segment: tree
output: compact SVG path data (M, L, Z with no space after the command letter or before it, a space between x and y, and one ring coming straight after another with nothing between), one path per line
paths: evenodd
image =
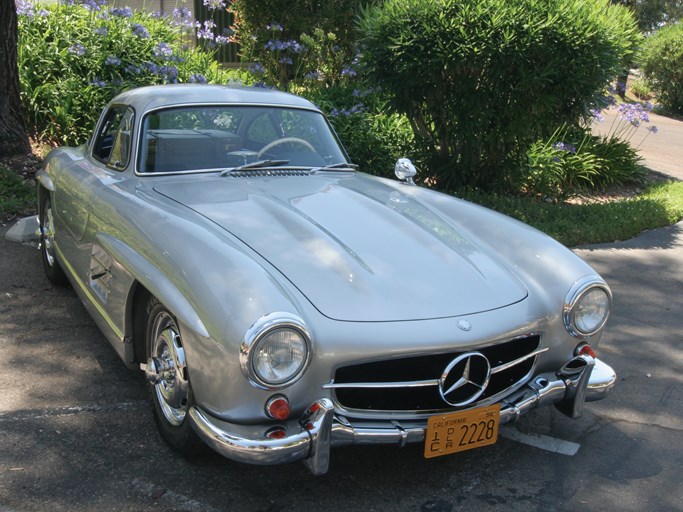
M17 52L18 26L15 0L0 0L0 156L9 156L30 151L30 147L27 134L25 129L20 94L17 64Z
M683 0L611 0L615 3L627 6L634 12L640 29L645 32L650 32L655 30L663 24L667 24L674 23L683 16Z

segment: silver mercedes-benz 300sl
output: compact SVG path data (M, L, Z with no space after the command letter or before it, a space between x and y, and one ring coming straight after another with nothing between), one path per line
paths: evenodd
M343 445L423 443L426 458L496 443L499 427L534 408L552 404L572 419L580 416L585 402L603 399L614 389L616 373L595 354L611 305L611 290L598 274L566 248L540 232L498 213L413 184L414 166L404 158L397 163L395 181L358 173L319 108L297 96L268 90L207 85L167 85L130 90L115 97L103 111L90 141L81 147L52 150L37 178L42 259L48 279L56 284L70 282L107 339L129 367L145 371L155 419L163 438L180 453L191 453L205 443L231 460L270 465L303 459L314 475L328 471L331 447Z

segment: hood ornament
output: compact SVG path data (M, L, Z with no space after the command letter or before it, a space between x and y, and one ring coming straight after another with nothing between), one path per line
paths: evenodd
M395 166L395 174L399 180L411 185L414 185L413 177L416 175L417 171L414 165L409 158L400 158L397 162Z

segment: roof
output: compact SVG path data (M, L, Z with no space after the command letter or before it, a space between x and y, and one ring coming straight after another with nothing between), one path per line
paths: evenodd
M136 88L124 92L116 96L110 103L122 103L131 105L135 110L142 112L166 106L193 104L233 104L237 103L250 104L262 104L305 108L319 110L316 106L304 98L291 94L279 91L256 87L245 87L202 84L169 84Z

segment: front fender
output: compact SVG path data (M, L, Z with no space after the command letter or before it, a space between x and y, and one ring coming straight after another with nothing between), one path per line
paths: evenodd
M208 331L198 315L190 303L169 279L156 267L140 254L113 236L99 232L96 236L98 241L112 257L124 266L138 282L171 310L180 322L191 328L199 335L203 337L209 337Z

